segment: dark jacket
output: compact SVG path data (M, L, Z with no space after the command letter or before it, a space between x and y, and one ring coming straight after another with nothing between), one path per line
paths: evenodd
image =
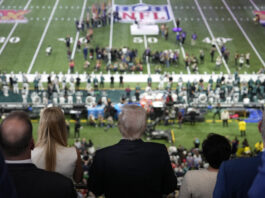
M121 197L126 198L161 198L163 194L168 194L174 191L177 185L177 180L170 163L169 156L166 147L161 144L145 142L141 140L136 140L132 141L128 140L122 140L117 144L97 151L92 165L90 169L90 177L88 181L88 188L97 195L105 194L106 198L117 198Z
M10 175L16 188L18 198L76 198L77 195L72 182L70 179L58 173L53 172L49 172L38 168L33 164L8 164L9 175Z
M264 197L265 191L265 152L263 152L262 157L262 165L263 166L259 167L259 171L255 178L254 182L253 182L251 187L248 193L249 197L251 198L255 198Z
M17 198L15 187L13 183L11 181L8 171L8 169L4 161L4 159L1 153L0 154L0 198L6 198L4 197L13 198Z
M213 198L248 198L248 190L249 190L254 179L257 174L258 170L258 168L261 164L261 155L260 153L257 157L245 158L241 158L223 162L220 167L217 178L216 184L213 195Z

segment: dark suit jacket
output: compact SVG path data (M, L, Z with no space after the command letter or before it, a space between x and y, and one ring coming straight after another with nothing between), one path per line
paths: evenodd
M76 198L76 192L73 185L72 181L64 176L58 173L53 172L49 172L38 168L32 164L8 164L9 173L15 185L17 193L18 198Z
M264 197L265 193L265 152L263 152L262 157L262 165L263 166L259 167L259 171L255 178L254 182L253 182L251 187L248 193L249 197L252 198L257 198Z
M261 164L261 154L258 155L258 156L250 158L241 158L223 162L221 165L217 178L216 184L213 195L213 198L247 198L248 196L248 190L249 190L254 179L257 174L259 165Z
M126 198L161 198L163 194L169 194L175 190L177 183L176 177L171 166L168 153L166 147L161 144L144 142L141 140L136 140L132 141L128 140L122 140L117 144L97 151L90 169L90 176L88 182L89 189L97 195L105 194L106 198L117 198L121 197Z
M8 170L3 158L2 154L0 152L0 198L6 198L4 197L13 198L17 198L16 193L15 187L13 183L12 183L8 173Z

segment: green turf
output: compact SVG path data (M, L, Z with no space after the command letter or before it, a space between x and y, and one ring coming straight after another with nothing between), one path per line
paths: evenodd
M234 55L236 52L240 54L245 54L250 51L251 57L251 67L249 68L244 67L239 73L258 71L261 66L259 61L256 55L239 29L222 2L218 1L204 0L206 1L200 1L202 7L207 6L211 3L215 2L214 6L215 5L219 7L223 6L223 9L211 9L203 10L207 19L212 18L212 20L208 22L212 29L213 33L216 37L220 37L220 36L233 39L233 41L227 43L226 46L230 52L230 56L229 67L232 73L237 70L234 64ZM251 29L252 31L259 32L259 29L263 30L261 26L253 26L253 21L251 20L248 22L243 22L249 26L243 29ZM250 20L253 16L249 16L249 10L243 10L244 14L244 20L246 17L250 17ZM220 21L216 22L214 18L223 18L227 21ZM244 1L244 4L250 5L246 3L248 1ZM226 20L230 17L231 21ZM254 42L255 45L260 42ZM243 23L239 20L240 24ZM262 34L256 37L262 36ZM236 11L232 10L234 13ZM238 2L237 5L238 7Z
M240 24L247 34L257 50L260 54L264 61L265 55L264 50L265 52L265 47L263 42L260 42L260 37L264 38L265 34L264 27L254 24L252 20L253 18L253 11L255 10L250 2L246 0L240 1L237 2L239 3L235 3L235 1L229 0L227 2L230 7L235 6L240 6L241 8L242 9L237 9L233 10L233 11L235 15L239 20ZM255 61L257 62L252 62L255 64L252 64L253 70L251 71L256 71L257 69L262 67L262 66L259 61ZM265 10L264 4L263 0L263 5L259 5L263 7L264 8L260 10ZM252 58L256 56L252 52ZM260 1L255 1L256 4ZM246 20L246 18L249 18L249 21ZM250 6L252 7L250 10ZM248 6L245 8L243 7ZM241 20L242 17L242 22ZM255 58L254 61L256 60Z
M40 72L68 72L68 61L66 55L66 49L65 45L62 41L58 41L58 38L65 38L66 35L70 35L74 41L76 33L74 19L79 19L84 1L78 0L61 0L59 3L42 44L31 72L39 71ZM19 43L14 44L8 43L0 57L0 69L7 72L26 72L28 69L52 10L56 0L48 0L46 1L36 0L31 2L29 9L31 12L25 16L30 21L26 24L19 24L14 32L12 37L18 37L21 39ZM237 70L234 64L234 55L236 52L245 54L250 51L251 57L251 68L244 67L239 73L249 72L247 73L257 72L262 66L259 60L247 41L220 0L198 0L200 5L212 31L215 37L222 37L233 38L226 45L230 52L230 59L228 65L232 73ZM210 45L201 41L210 35L193 0L187 1L183 0L171 1L171 3L175 18L181 18L181 27L188 33L186 42L183 46L186 53L197 56L199 55L199 50L203 49L205 53L205 63L198 66L201 74L205 72L212 73L227 72L223 65L219 70L214 69L215 63L210 63ZM234 6L237 8L232 10L263 59L265 59L265 47L262 41L265 35L264 27L254 24L252 20L253 16L253 8L250 10L251 3L247 0L238 1L230 0L226 0L230 7ZM129 24L122 24L115 23L113 26L113 40L112 47L115 48L126 46L137 49L140 57L145 49L144 42L140 43L133 43L134 37L130 35ZM110 25L94 29L94 37L89 47L105 47L109 46L110 34ZM150 36L158 39L158 43L147 43L151 50L180 49L180 46L176 44L175 33L170 32L168 42L159 36ZM0 7L0 9L13 9L14 6L23 8L28 1L26 0L17 0L9 1L5 0ZM184 65L182 52L180 52L180 62L179 66L173 65L169 68L162 66L164 71L179 73L188 73ZM85 72L83 67L84 61L82 52L76 52L75 56L76 70L81 73ZM0 24L0 37L7 37L13 25L11 24ZM190 46L191 35L194 31L198 34L198 40L195 46ZM144 3L153 4L167 4L167 0L145 0ZM115 3L120 4L130 4L139 3L139 1L133 0L116 0ZM54 50L52 56L47 57L45 53L45 48L51 44ZM86 71L92 72L96 61L91 61L91 68ZM264 1L256 1L257 6L264 7ZM90 6L96 1L88 0L86 7ZM166 24L170 29L174 26L172 21ZM151 71L153 74L155 65L151 64ZM81 32L79 37L84 37L85 33ZM105 62L102 67L102 71L105 72ZM143 73L147 72L147 68L145 64ZM105 2L102 0L96 0L97 3ZM242 9L237 9L239 5ZM73 5L74 9L70 9ZM74 46L72 42L71 48ZM244 19L241 22L240 18Z
M75 21L72 19L75 17L79 20L82 8L83 2L81 1L76 0L72 1L61 1L58 5L57 10L53 18L54 19L51 23L48 31L45 38L34 66L31 72L40 71L53 71L56 73L62 72L66 73L68 70L68 63L66 46L64 42L57 40L60 38L64 38L68 35L73 38L73 42L71 45L72 48L75 38L76 32L75 25ZM45 50L49 44L54 48L54 55L47 57ZM60 9L60 6L63 6L63 8L68 5L68 9ZM74 6L74 9L70 9L71 6ZM79 9L75 8L79 5ZM70 17L70 21L66 20ZM82 38L84 36L81 34ZM79 61L76 63L78 65ZM62 17L64 20L62 21Z
M227 73L226 69L222 66L219 70L215 70L215 64L210 62L210 51L211 45L206 43L202 42L203 39L207 37L211 37L203 22L201 16L196 7L195 3L192 1L179 0L181 1L171 1L172 7L175 15L175 19L180 18L180 25L183 29L183 30L187 32L187 38L184 47L186 51L189 55L199 56L199 50L204 50L205 56L205 63L199 65L199 72L201 73L206 72L211 73L214 71L215 73L224 72L222 73ZM198 36L197 42L195 46L191 46L191 35L195 32Z
M18 36L22 40L16 44L8 44L3 52L1 56L0 66L4 71L11 72L9 71L20 72L18 71L26 72L29 66L31 60L37 47L39 41L43 30L47 21L46 22L41 20L44 17L48 17L51 11L46 9L32 9L30 13L25 16L29 19L32 17L36 17L35 18L39 17L40 19L38 22L37 20L31 21L29 20L29 23L25 24L19 24L12 36ZM29 7L38 5L39 6L43 6L43 5L52 7L54 1L48 0L50 1L43 1L35 2L37 1L32 1ZM0 24L0 35L2 29L4 29L5 24Z
M192 148L194 139L197 137L199 138L201 142L206 138L208 134L212 132L220 134L225 136L232 141L237 135L241 144L244 138L240 137L240 133L238 129L238 125L237 121L233 120L229 123L229 127L227 128L222 127L222 122L217 120L216 123L208 122L200 123L196 123L196 125L192 127L189 123L185 123L182 125L182 129L178 129L177 125L164 126L162 125L157 126L156 129L167 130L173 130L174 132L176 141L172 144L176 146L181 145L189 149ZM93 141L96 148L102 148L117 143L121 139L121 135L116 127L110 129L106 132L104 128L87 126L86 123L82 123L82 127L80 131L81 138L91 139ZM249 144L252 149L254 149L254 144L261 139L260 135L257 128L257 123L247 123L247 128L246 133ZM68 140L68 144L71 145L75 142L74 135L74 126L73 122L70 122L70 136ZM36 141L37 135L37 130L38 122L34 120L33 124L34 128L34 138ZM154 142L158 142L166 145L167 146L171 145L165 140L153 140ZM212 114L210 114L206 117L211 117ZM147 141L144 136L144 141Z

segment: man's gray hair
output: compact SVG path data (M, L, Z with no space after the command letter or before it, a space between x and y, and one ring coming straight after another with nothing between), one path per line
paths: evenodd
M122 107L122 111L120 115L119 116L118 127L123 138L131 140L139 139L144 132L146 127L146 125L147 115L145 109L140 106L134 105L125 105Z

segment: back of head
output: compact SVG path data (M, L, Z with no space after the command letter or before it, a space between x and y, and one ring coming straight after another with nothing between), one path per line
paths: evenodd
M56 107L51 107L43 110L40 116L40 119L38 131L38 139L37 144L42 146L49 142L50 141L52 141L59 144L63 146L67 146L67 132L65 119L64 114L60 108Z
M139 139L145 130L146 126L146 121L147 117L145 109L139 106L135 105L125 105L122 107L122 111L120 115L119 116L118 126L121 134L123 137L123 138L131 140Z
M22 112L16 111L18 112L13 112L6 117L2 122L0 126L0 146L2 150L4 155L7 159L11 158L14 159L22 157L20 156L25 156L25 154L28 154L30 158L30 149L32 138L32 125L28 115L24 112Z
M38 134L37 147L40 146L44 148L45 156L45 158L46 170L53 171L55 170L56 160L56 144L58 144L62 146L67 146L67 131L64 114L60 108L54 107L49 107L51 108L47 108L41 113L39 126L38 130Z
M209 163L212 168L219 169L220 166L222 162L229 159L231 152L231 147L230 143L227 138L218 134L210 133L204 141L202 145L203 154L207 162Z

